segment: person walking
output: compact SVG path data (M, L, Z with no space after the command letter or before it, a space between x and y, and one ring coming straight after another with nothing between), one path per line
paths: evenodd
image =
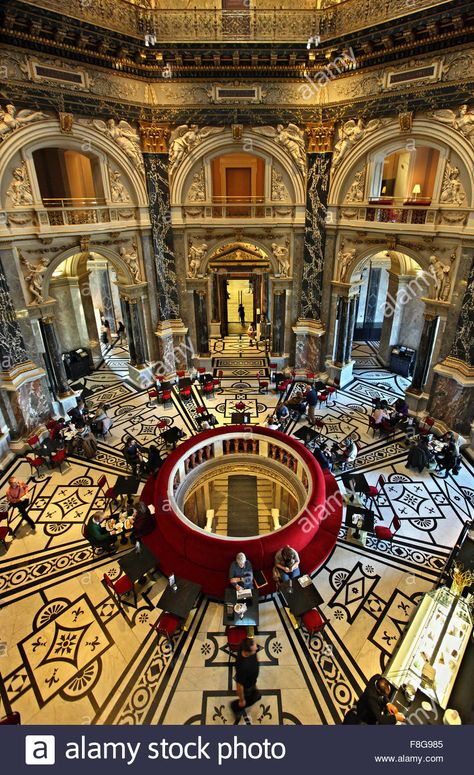
M20 523L24 520L29 524L34 532L36 528L34 521L28 516L27 510L29 505L29 500L27 497L28 489L28 485L22 481L17 480L15 476L10 476L9 481L8 479L9 486L6 492L6 497L9 504L15 506L20 515Z
M117 338L116 343L122 344L123 339L126 333L125 328L125 327L122 321L119 321L117 327L117 332L116 330Z
M243 302L241 302L238 307L238 312L241 325L243 328L245 325L245 309L242 303Z
M305 398L307 405L308 421L310 425L314 425L315 421L315 410L318 398L318 394L314 387L313 387L306 393Z
M236 684L237 699L232 702L231 706L236 716L240 715L249 707L259 700L261 696L257 688L257 683L259 672L259 664L257 654L257 645L253 638L246 637L241 643L235 666L236 670L235 678Z

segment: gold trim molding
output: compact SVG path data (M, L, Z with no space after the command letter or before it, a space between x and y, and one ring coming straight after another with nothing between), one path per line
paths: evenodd
M333 148L334 130L334 122L330 122L326 123L310 123L306 125L305 130L308 138L307 151L309 153L323 153L332 152Z
M168 140L171 133L169 125L165 124L141 121L139 124L139 128L142 144L143 152L150 153L159 153L164 154L168 153Z

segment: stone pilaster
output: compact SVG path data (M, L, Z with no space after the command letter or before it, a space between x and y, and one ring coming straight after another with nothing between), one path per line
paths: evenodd
M201 357L210 357L209 344L208 316L207 313L207 295L205 289L193 291L197 342L198 355Z
M63 398L72 394L68 382L67 377L62 358L61 350L55 326L55 319L53 315L41 317L39 322L47 354L51 368L52 376L54 383L55 392L58 398Z

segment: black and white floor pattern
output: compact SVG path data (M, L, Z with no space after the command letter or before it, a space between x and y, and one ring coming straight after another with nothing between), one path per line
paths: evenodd
M183 633L176 637L173 653L165 640L158 642L149 625L161 612L155 607L166 582L160 576L150 577L140 589L136 606L131 602L119 610L102 583L104 571L114 578L120 573L116 557L93 555L80 530L92 511L104 505L97 481L104 472L110 485L126 470L121 451L125 435L131 435L142 444L161 443L157 426L159 418L182 428L188 436L196 432L191 406L183 406L177 394L167 409L150 404L146 391L139 391L127 380L126 349L113 347L99 370L81 382L92 391L89 404L107 401L114 423L111 436L100 442L96 459L71 458L67 469L30 484L31 514L37 527L34 533L23 522L4 550L0 547L0 674L10 705L21 713L24 724L235 724L230 707L233 674L223 630L221 605L202 598ZM263 698L248 712L251 724L337 724L372 675L384 667L422 594L434 586L465 522L474 516L474 469L466 459L459 475L442 480L425 471L421 476L405 469L406 454L400 434L388 439L374 438L367 428L372 396L376 393L391 399L402 393L405 381L378 366L372 347L361 345L352 383L338 394L336 404L316 412L325 422L328 436L340 440L350 435L359 440L362 448L356 466L374 485L382 472L388 481L375 507L386 526L397 513L403 526L391 544L370 538L364 548L349 541L343 526L335 550L314 578L323 601L320 611L329 623L311 642L303 630L294 628L278 595L262 602L257 638L261 665L259 685ZM208 400L196 393L193 403L204 402L222 424L230 424L230 414L243 402L254 423L262 422L278 400L273 390L259 394L257 373L269 373L266 355L232 339L214 353L214 372L223 371L222 390ZM20 457L1 475L1 493L11 472L26 480L30 477L29 465ZM288 431L293 432L303 423L292 423Z

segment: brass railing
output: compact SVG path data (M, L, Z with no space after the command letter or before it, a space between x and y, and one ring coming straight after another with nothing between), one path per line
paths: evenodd
M449 0L393 0L347 0L335 5L323 3L329 7L319 9L297 9L288 1L288 7L253 8L243 11L224 11L220 8L206 8L166 9L149 2L122 0L69 0L65 5L64 0L22 0L30 5L56 11L92 24L129 35L143 38L146 33L155 33L157 43L195 41L271 41L306 42L313 34L319 34L323 40L346 34L431 7L446 4Z

